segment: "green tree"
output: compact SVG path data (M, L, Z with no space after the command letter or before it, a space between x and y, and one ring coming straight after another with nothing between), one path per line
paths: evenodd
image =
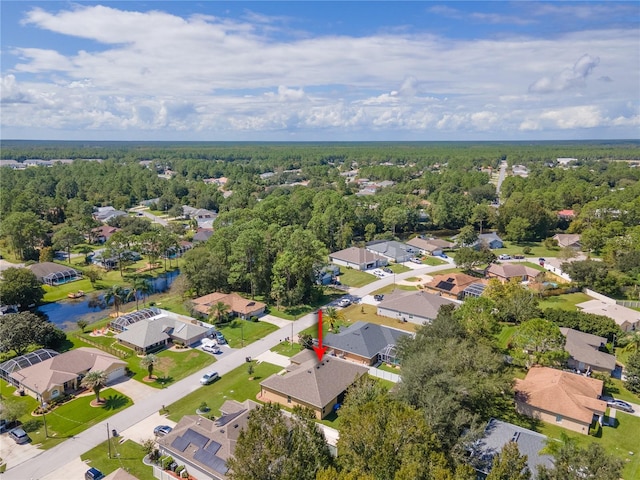
M240 432L233 457L229 459L227 464L230 470L227 476L232 480L252 480L256 479L269 480L314 480L318 471L331 465L332 459L324 436L317 426L312 412L296 407L290 419L285 419L278 404L269 403L251 411L245 428Z
M565 339L556 323L541 319L531 319L533 320L524 321L513 335L510 342L515 350L515 356L524 360L527 367L537 364L548 366L562 366L567 360L569 355L564 351Z
M481 265L490 263L495 259L495 255L488 249L484 249L476 250L470 247L461 247L454 253L454 263L460 268L464 270L471 270Z
M520 217L514 217L507 225L505 229L506 235L506 239L514 242L519 243L529 238L530 238L530 230L531 226L530 222L526 218Z
M53 262L54 258L54 253L53 248L49 247L44 247L40 249L39 257L38 261L41 263L48 262Z
M3 305L17 305L21 310L25 310L34 304L38 304L44 296L45 292L41 283L33 272L26 268L16 268L12 267L5 270L2 274L2 280L0 283L0 300Z
M637 394L640 394L640 350L636 350L628 359L625 369L627 378L625 382L625 385L627 389Z
M84 271L83 274L86 278L88 278L92 286L95 287L97 281L101 280L102 278L102 271L95 267L90 267Z
M599 253L601 249L605 246L607 236L605 237L601 229L597 228L588 228L581 233L580 242L584 251L589 252Z
M147 354L141 359L140 364L141 368L147 369L148 373L148 378L151 379L153 378L153 373L155 366L159 364L159 359L156 355L152 354Z
M52 239L54 248L58 250L64 250L67 254L68 262L71 263L71 249L76 245L83 242L84 238L81 232L72 226L65 226L55 232Z
M82 333L85 333L85 330L89 323L85 320L84 319L80 319L79 321L78 319L76 323L79 328L80 328Z
M25 212L14 212L4 218L1 225L0 233L9 240L12 250L19 259L25 259L25 253L28 251L35 251L36 247L43 243L51 226L48 222L41 220L37 215L32 212L23 211Z
M496 316L501 321L520 323L533 318L539 317L538 300L534 293L526 288L518 282L512 281L502 283L496 279L491 279L484 293L489 298L494 301L496 308Z
M222 323L225 319L231 308L225 303L219 300L210 307L209 312L210 316L216 318L214 323L218 324Z
M482 234L484 227L492 225L495 223L495 213L491 207L485 203L480 203L473 208L472 216L470 221L473 225L477 225L479 229L479 233Z
M119 313L120 306L124 303L126 295L125 291L122 286L117 285L113 285L105 292L104 297L104 301L108 304L112 301L114 306L115 316L118 317Z
M144 300L150 294L153 292L153 287L150 281L143 277L138 276L134 278L133 284L132 293L136 301L136 310L140 309L139 308L139 301L141 295Z
M382 219L385 226L395 237L397 227L403 228L407 224L408 216L407 207L393 206L384 210Z
M470 246L474 244L478 239L478 234L475 230L472 225L465 225L460 231L456 239L457 244L461 246Z
M337 322L340 321L344 321L344 314L335 307L327 307L325 310L326 319L329 321L330 327L329 331L333 331Z
M509 441L502 449L500 453L493 458L491 471L485 480L531 480L531 473L527 465L527 455L521 455L517 443L513 441Z
M475 298L467 298L461 306L456 310L455 314L460 320L471 337L472 336L490 338L500 331L500 326L493 312L495 305L493 301L486 297L482 296Z
M84 387L92 390L96 396L96 402L101 404L102 400L100 398L100 391L106 386L107 382L107 375L104 371L96 370L94 371L90 371L85 375L81 381L81 385Z

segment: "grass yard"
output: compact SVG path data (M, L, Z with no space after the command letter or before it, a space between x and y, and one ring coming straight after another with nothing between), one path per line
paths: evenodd
M162 388L182 379L215 362L215 357L205 352L194 349L189 348L181 350L165 350L155 353L159 359L159 363L154 369L155 382L144 383L156 388ZM141 357L134 355L125 360L128 364L129 369L135 374L131 378L141 381L148 374L147 369L140 366Z
M185 415L195 414L196 410L203 401L207 403L213 415L219 416L219 408L225 400L230 399L241 401L248 399L256 400L256 396L260 391L260 381L282 370L282 367L263 362L259 364L252 362L254 369L252 374L253 380L248 380L247 364L244 364L223 376L212 384L198 388L193 392L167 407L170 419L177 422Z
M581 292L572 293L544 298L540 301L539 305L541 309L553 308L570 311L576 311L577 309L576 305L583 302L591 300L591 297Z
M611 378L611 387L605 387L605 391L604 393L615 397L622 400L638 404L640 404L640 396L636 395L625 388L623 380Z
M351 287L361 287L371 283L378 279L375 275L371 274L358 270L345 267L340 267L340 272L339 279L342 284Z
M344 296L345 292L328 287L325 287L323 295L318 300L312 304L298 305L299 306L277 308L276 306L269 306L267 313L288 320L295 320L307 314L315 311L322 306ZM259 300L264 301L262 298L256 298Z
M551 438L559 439L561 434L565 432L569 437L574 438L581 447L586 447L590 442L598 443L607 450L610 454L614 455L623 460L625 464L622 477L626 480L640 479L640 418L620 412L615 415L618 421L616 427L603 427L601 437L596 437L589 435L583 435L571 432L558 426L545 423L541 423L539 429L540 433L544 434Z
M288 357L292 357L298 353L302 350L300 344L295 342L292 343L288 341L284 341L272 348L271 347L271 351Z
M507 346L511 337L516 331L518 327L514 325L507 324L503 324L500 333L496 337L498 345L502 350L507 350Z
M402 264L398 264L394 263L389 265L388 268L390 268L393 272L397 274L406 272L412 269Z
M130 440L120 444L117 438L112 438L81 455L81 459L87 463L89 467L96 468L106 475L108 475L119 468L124 469L137 478L142 479L153 478L153 467L144 465L142 461L145 455L142 446ZM111 458L108 456L111 451Z
M264 322L255 322L237 319L217 329L222 332L230 346L234 348L240 348L256 341L279 329L278 327L272 324Z
M523 248L527 247L531 248L531 252L526 255L533 257L536 259L542 257L542 258L551 257L556 257L560 254L560 249L548 249L540 242L524 242L520 244L505 241L504 243L505 247L503 248L493 250L497 257L501 254L507 254L511 255L518 254L523 254Z
M436 266L445 264L448 263L440 258L432 256L425 256L422 261L423 265Z
M154 302L156 307L166 310L182 315L188 316L192 316L187 306L189 300L183 298L180 294L162 293L150 295L145 304L149 305L149 302Z
M413 291L417 290L417 285L405 285L395 284L391 284L372 292L372 295L381 294L390 294L396 289L404 290L409 291Z

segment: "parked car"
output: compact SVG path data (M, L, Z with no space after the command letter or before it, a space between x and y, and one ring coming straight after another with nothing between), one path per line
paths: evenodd
M200 382L203 385L208 385L220 377L216 371L213 371L206 374L201 377Z
M523 255L513 255L513 259L523 259L526 257Z
M629 413L633 413L634 411L632 405L624 401L615 399L614 400L610 400L606 403L609 407L618 409Z
M391 274L393 273L393 269L392 271L389 267L384 267L382 270L387 273Z
M422 262L419 258L415 257L411 257L413 258L410 258L410 261L414 263L421 264L422 264Z
M338 306L342 307L346 307L350 305L351 304L351 300L347 298L344 298L338 301Z
M9 432L9 437L10 437L18 444L22 444L26 443L30 441L30 438L26 432L26 431L19 427L14 429Z
M85 480L99 480L105 477L105 475L99 470L95 468L91 468L85 472Z
M508 260L512 258L510 255L506 254L500 254L498 258L501 260Z
M378 294L374 295L374 300L377 301L382 301L384 297L384 295L382 294Z
M215 344L207 344L201 349L204 351L215 354L221 353L221 351L219 347Z
M159 425L154 428L154 435L157 436L164 436L171 432L172 431L172 427L165 425Z
M215 333L216 341L217 339L218 344L225 344L226 342L224 335L220 332L219 331Z

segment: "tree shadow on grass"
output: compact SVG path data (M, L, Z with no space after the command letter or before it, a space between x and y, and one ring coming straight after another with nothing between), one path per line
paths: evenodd
M121 408L128 404L128 398L121 394L114 394L104 398L104 403L102 408L106 410L116 410Z
M160 385L162 386L166 386L174 382L174 378L171 376L166 376L162 377L156 377L155 382L155 383Z

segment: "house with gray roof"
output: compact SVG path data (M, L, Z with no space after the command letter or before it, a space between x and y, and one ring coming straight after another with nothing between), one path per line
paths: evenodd
M418 236L407 241L407 245L416 249L422 254L427 254L437 256L442 255L445 249L452 249L455 245L454 243L439 239L433 238L426 239Z
M96 207L93 215L94 219L103 223L107 223L110 219L116 218L120 216L127 216L127 213L123 211L115 209L113 206L107 206L103 207Z
M410 260L418 250L418 249L403 243L393 240L389 241L385 240L378 240L366 244L366 250L381 255L394 262L399 263L405 262Z
M368 367L327 355L320 362L314 350L305 349L290 359L291 363L283 374L275 374L260 383L261 389L258 399L264 402L272 402L291 408L298 405L312 409L318 419L323 419L333 411L333 407L343 401L346 390L362 376L368 373Z
M159 350L171 343L177 343L185 345L193 345L212 333L215 329L212 325L187 317L180 316L167 311L156 309L147 309L131 313L113 320L110 324L110 328L121 332L116 335L116 339L122 344L134 350L141 355L152 351Z
M434 294L421 291L412 291L396 290L391 294L385 296L383 301L378 304L377 309L377 314L383 316L397 319L401 321L406 321L418 324L429 323L436 317L440 308L444 305L452 305L456 306L460 303Z
M47 285L56 286L71 282L82 278L82 274L80 272L73 268L52 262L43 262L30 265L27 268L32 271L39 281Z
M162 455L170 455L179 463L185 465L187 469L195 478L212 478L218 480L226 480L228 469L226 462L233 455L240 432L246 427L250 412L260 406L252 400L246 400L241 403L234 400L226 400L220 408L221 416L214 420L197 415L187 415L182 418L169 434L156 440Z
M328 347L327 354L337 356L358 363L366 365L372 365L377 364L381 360L380 356L388 349L395 349L395 346L400 338L411 335L408 332L376 324L360 321L337 333L330 333L325 336L324 341L324 345Z
M383 256L365 249L356 247L349 247L349 248L329 254L329 261L337 265L343 266L359 270L365 270L382 267L388 265L388 260Z
M599 350L605 346L607 342L606 338L568 328L561 327L560 331L566 338L566 342L564 348L569 354L568 366L583 372L589 370L599 372L611 373L616 367L616 360L615 356Z
M485 478L491 471L494 457L500 453L504 446L510 442L516 442L520 455L527 455L527 465L534 479L537 478L538 466L544 466L548 468L553 468L553 456L539 453L546 445L547 437L541 434L507 422L491 419L485 429L483 436L472 445L470 455L470 463L478 473L480 478Z
M456 241L459 246L470 247L478 250L485 246L490 249L498 249L504 247L504 242L495 232L491 232L487 233L480 234L475 242L470 245L463 245L457 242L458 235L451 238Z

